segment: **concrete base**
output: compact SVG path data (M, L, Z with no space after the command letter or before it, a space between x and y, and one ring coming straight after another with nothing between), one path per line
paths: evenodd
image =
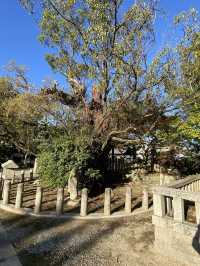
M172 219L165 217L164 218L156 216L152 216L152 221L155 226L155 249L161 254L169 258L175 259L181 263L185 265L191 266L195 266L200 265L200 233L198 228L195 224L183 223L176 222Z

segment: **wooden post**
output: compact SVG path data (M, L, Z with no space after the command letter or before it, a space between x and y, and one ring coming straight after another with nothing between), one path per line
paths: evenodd
M43 193L42 187L38 186L36 191L35 204L34 212L35 214L39 214L40 210L41 212L42 198L42 191Z
M64 193L64 188L58 188L57 192L57 196L56 209L56 215L59 216L63 213L63 209Z
M17 186L17 191L15 204L15 208L21 208L22 206L23 189L24 185L23 183L19 183Z
M132 213L131 212L131 206L132 192L132 188L129 186L127 186L126 189L125 205L125 212L128 214Z
M111 212L111 190L110 188L106 188L105 191L104 206L104 215L106 216L110 216Z
M3 196L3 205L7 205L9 202L9 196L11 184L10 180L6 180L4 181Z
M81 198L81 205L80 212L80 216L84 216L83 217L87 215L87 208L88 196L88 192L87 188L83 188L85 189L82 189Z

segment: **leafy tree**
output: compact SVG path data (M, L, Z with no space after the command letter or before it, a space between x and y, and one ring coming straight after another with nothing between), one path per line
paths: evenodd
M25 162L28 155L35 155L37 150L38 137L41 133L41 129L45 130L41 121L43 114L38 107L44 103L43 97L42 100L34 95L31 91L32 87L28 80L26 76L25 68L22 66L18 66L14 63L9 63L9 69L13 74L6 77L0 77L0 106L1 110L0 119L0 129L1 145L4 146L12 147L14 152L15 148L25 156Z
M58 124L66 133L71 127L76 135L80 135L82 128L87 128L88 140L88 149L93 151L93 155L99 163L99 169L107 157L112 147L121 144L131 145L148 143L156 139L156 130L163 130L169 122L171 113L178 109L172 92L176 82L176 76L174 72L174 59L170 54L169 50L165 49L155 57L152 63L148 64L148 54L154 42L154 24L156 8L156 1L139 1L131 6L129 10L122 12L122 8L125 1L117 0L105 1L89 0L57 1L45 0L41 1L21 0L20 2L33 14L39 17L40 34L39 39L41 43L52 48L54 52L46 55L46 59L54 71L61 73L67 79L68 90L61 89L58 85L43 88L33 97L40 97L48 100L55 105L43 111L46 115L53 114L54 124Z

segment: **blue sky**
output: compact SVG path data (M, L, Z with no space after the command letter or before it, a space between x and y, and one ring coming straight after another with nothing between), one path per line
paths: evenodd
M30 70L29 75L32 81L37 85L41 84L41 81L48 77L50 78L57 79L61 84L65 83L63 78L58 74L54 74L46 62L44 56L48 50L45 48L38 42L37 37L39 32L37 25L32 17L22 8L17 0L2 0L0 8L0 75L4 74L3 68L10 60L14 60L19 64L26 65ZM177 14L182 10L186 10L193 7L200 11L200 0L160 0L160 5L166 13L165 19L156 23L157 41L154 53L165 43L172 41L170 39L172 35L171 30L170 21L172 21L173 16ZM131 5L135 0L127 0L127 6Z

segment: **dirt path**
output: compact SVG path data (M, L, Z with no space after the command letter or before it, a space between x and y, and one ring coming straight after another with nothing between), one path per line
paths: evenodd
M154 252L153 243L154 238L153 227L151 223L151 214L144 214L137 217L124 218L119 220L107 221L96 221L64 220L42 219L11 215L2 211L0 217L1 221L7 229L9 239L15 247L21 261L24 266L33 266L62 265L71 266L75 265L88 266L114 266L116 265L133 266L182 266L159 256Z

